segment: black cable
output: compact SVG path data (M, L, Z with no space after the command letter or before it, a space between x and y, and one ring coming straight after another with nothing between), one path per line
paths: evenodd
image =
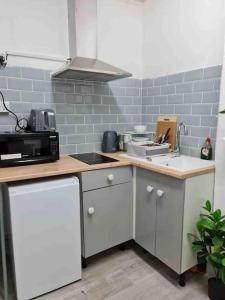
M6 110L11 114L12 114L16 121L15 130L16 132L25 131L26 131L27 126L22 126L21 127L20 122L24 120L27 122L28 125L28 120L25 118L24 117L19 119L17 115L6 106L4 96L2 92L0 90L0 93L2 100L3 105Z

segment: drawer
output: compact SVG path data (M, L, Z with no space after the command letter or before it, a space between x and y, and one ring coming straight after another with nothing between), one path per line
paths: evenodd
M81 176L82 176L82 190L85 191L92 190L104 187L111 186L117 184L129 182L132 180L132 168L130 167L120 167L116 168L110 168L98 170L83 172Z

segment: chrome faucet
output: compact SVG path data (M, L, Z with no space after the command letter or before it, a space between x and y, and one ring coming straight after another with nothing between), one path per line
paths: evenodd
M180 154L180 139L181 129L183 128L184 135L188 135L188 130L184 122L180 122L178 126L177 133L176 146L174 152L177 155L175 156L179 156Z

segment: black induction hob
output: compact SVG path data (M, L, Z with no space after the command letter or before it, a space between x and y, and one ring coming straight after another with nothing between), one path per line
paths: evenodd
M118 160L108 157L95 153L85 153L81 154L74 154L70 155L71 157L81 161L85 163L90 165L97 164L108 163L113 162L117 162Z

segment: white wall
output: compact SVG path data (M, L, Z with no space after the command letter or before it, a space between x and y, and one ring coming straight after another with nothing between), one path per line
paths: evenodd
M1 30L0 51L12 51L39 54L64 58L68 58L68 37L67 14L67 1L65 0L0 0L0 26ZM28 59L22 59L9 57L10 64L18 64L39 67L44 67L48 68L56 65L46 61L40 61Z
M225 214L225 183L224 179L225 169L225 139L224 141L225 135L225 114L219 114L218 121L217 133L216 148L216 156L215 154L216 160L216 164L215 185L215 190L214 201L215 207L220 208L222 209ZM225 108L225 64L223 65L222 76L221 87L220 96L220 100L219 111L224 110ZM225 61L225 51L224 53L224 63Z
M130 0L99 0L98 11L99 16L98 27L99 36L98 43L98 49L99 57L104 61L108 62L124 69L132 73L136 78L142 78L142 54L143 12L143 4L138 1Z
M1 30L0 53L3 51L12 51L39 54L62 58L69 58L67 7L67 0L0 0L0 26ZM143 4L136 0L98 0L98 12L99 16L98 23L99 43L98 47L99 57L103 60L122 68L134 74L135 77L140 78L141 74L142 66L141 62L142 58L142 11ZM47 61L9 57L9 63L12 65L18 65L46 68L55 68L63 63L54 63Z
M225 0L148 0L145 2L144 15L144 45L143 52L144 66L143 77L148 78L190 70L212 65L222 64L223 54L223 46L225 26Z

